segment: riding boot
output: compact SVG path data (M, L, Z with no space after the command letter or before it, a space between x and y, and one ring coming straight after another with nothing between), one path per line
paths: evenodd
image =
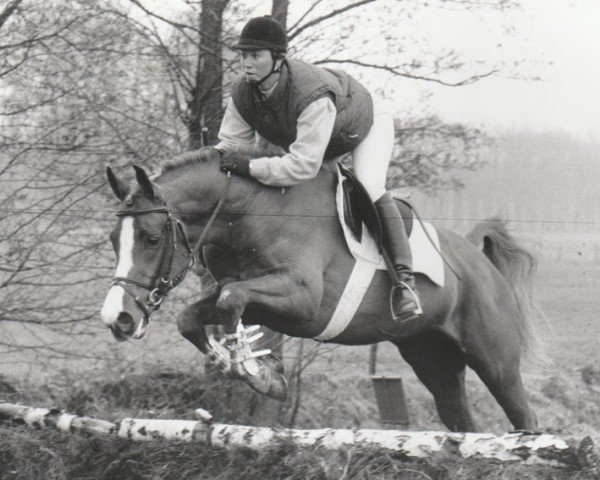
M394 321L404 321L416 318L423 313L412 270L412 258L403 220L395 201L390 193L386 192L375 203L382 225L382 240L384 252L384 256L392 282L392 289L390 293L390 307Z

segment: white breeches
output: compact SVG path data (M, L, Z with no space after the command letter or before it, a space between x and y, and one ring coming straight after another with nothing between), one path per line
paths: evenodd
M391 159L394 145L394 126L391 108L388 103L372 94L374 114L373 125L365 138L352 152L354 172L365 188L373 201L377 200L387 191L385 187L388 167Z

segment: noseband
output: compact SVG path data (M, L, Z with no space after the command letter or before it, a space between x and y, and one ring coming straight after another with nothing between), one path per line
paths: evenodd
M166 242L162 249L159 266L151 281L147 283L124 277L113 277L111 285L121 286L134 300L148 318L153 311L158 310L163 299L170 291L181 282L187 273L194 266L194 258L181 222L173 216L171 212L166 206L141 210L116 212L115 215L121 217L142 215L150 213L165 213L167 217L166 229L171 239L170 244ZM188 263L178 274L170 278L174 254L178 247L177 242L178 232L188 255ZM129 283L143 288L149 291L148 298L144 301L127 287Z

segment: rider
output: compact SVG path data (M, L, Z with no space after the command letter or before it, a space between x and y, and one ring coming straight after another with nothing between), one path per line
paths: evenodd
M374 97L355 79L343 71L331 70L286 57L287 39L283 26L270 15L250 19L242 30L238 43L232 47L240 51L244 75L232 85L231 94L219 132L219 142L215 147L222 152L244 145L254 144L257 137L283 148L287 153L281 156L271 156L249 160L224 156L221 161L221 168L239 175L251 177L266 185L277 186L291 186L315 177L324 161L352 151L354 171L375 204L383 225L383 246L394 268L389 268L393 286L391 294L392 314L395 320L405 320L419 316L422 312L412 270L412 259L402 217L391 194L385 190L386 175L394 144L394 131L393 118L383 102Z

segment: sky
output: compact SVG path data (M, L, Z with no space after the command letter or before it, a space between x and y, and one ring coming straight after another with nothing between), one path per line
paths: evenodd
M523 79L495 77L483 79L475 84L458 88L429 85L419 87L431 94L429 101L431 110L450 120L481 124L511 130L526 129L535 131L564 130L580 138L599 141L600 137L600 7L600 0L523 0L521 10L503 15L497 13L476 15L453 12L446 12L418 20L442 41L452 39L466 54L488 59L525 60L516 70L519 76L541 79L536 81ZM507 21L514 29L511 35L498 36L498 27Z

